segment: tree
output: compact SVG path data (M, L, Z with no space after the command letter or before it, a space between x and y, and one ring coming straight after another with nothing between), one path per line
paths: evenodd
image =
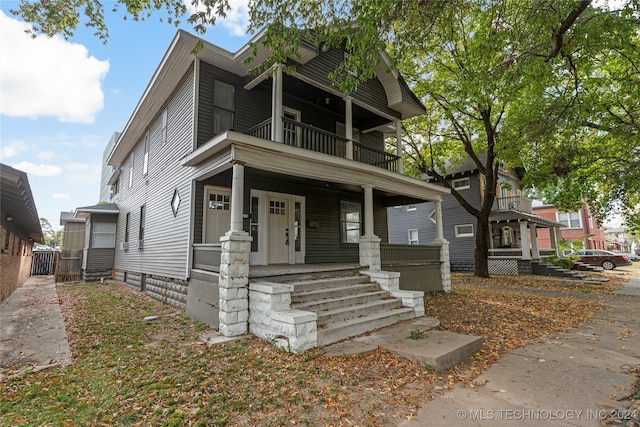
M45 244L53 248L61 244L62 234L62 230L54 230L50 222L45 218L40 218L40 223L41 227L45 240Z
M429 109L429 114L406 125L417 132L409 152L413 173L425 173L444 184L445 160L471 158L486 181L482 206L472 206L454 188L451 193L477 220L476 249L476 276L488 277L488 219L495 196L499 161L509 166L528 166L530 184L559 189L564 199L587 197L594 202L603 191L607 200L619 198L628 206L639 203L638 156L638 72L638 0L626 0L619 11L594 7L589 0L452 0L448 1L430 0L256 0L250 3L250 31L266 28L264 42L273 54L262 68L296 57L301 37L316 41L320 48L343 47L351 54L332 75L335 85L348 94L374 75L380 51L388 48L402 72ZM89 0L23 1L17 13L35 25L35 32L71 34L79 23L80 7L99 37L107 37L100 4ZM182 0L117 0L135 20L147 17L155 10L165 8L173 23L186 14ZM200 34L228 10L228 0L191 0L201 10L187 19ZM595 157L605 150L612 155L595 168ZM631 137L633 150L623 143L623 134ZM616 165L630 166L621 175Z

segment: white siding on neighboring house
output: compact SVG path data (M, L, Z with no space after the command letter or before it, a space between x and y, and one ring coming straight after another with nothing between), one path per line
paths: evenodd
M116 248L116 269L156 275L185 280L186 276L189 249L191 192L192 168L180 166L180 159L193 150L193 66L181 81L174 93L167 103L166 126L167 141L163 144L163 109L154 119L147 130L149 135L147 169L147 174L143 176L143 166L145 162L145 135L141 137L134 150L134 167L132 188L123 188L113 201L118 204L120 210ZM145 232L143 249L138 249L138 237L140 225L140 207L145 205ZM124 242L127 212L130 216L128 250L120 249L120 242ZM171 204L176 189L180 198L180 206L175 217ZM128 170L127 159L122 170Z

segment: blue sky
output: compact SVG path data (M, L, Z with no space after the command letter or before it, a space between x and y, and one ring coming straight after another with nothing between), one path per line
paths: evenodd
M59 213L99 202L101 164L103 151L113 132L122 130L177 30L176 26L159 22L160 12L143 22L123 21L122 13L112 14L110 1L105 2L105 19L109 28L110 37L106 46L88 29L80 27L72 39L39 37L33 40L23 32L25 25L10 14L9 10L18 6L18 0L0 2L0 162L27 173L39 215L59 229ZM246 23L246 0L235 0L235 12L226 20L209 29L203 38L230 51L236 51L249 39L244 30ZM194 34L188 24L179 27Z

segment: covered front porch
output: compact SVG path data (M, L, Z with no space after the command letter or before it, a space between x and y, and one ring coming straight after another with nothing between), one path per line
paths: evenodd
M529 213L518 211L496 211L491 214L490 219L489 260L489 274L523 275L532 273L531 261L539 261L546 256L553 255L560 256L560 251L558 245L560 238L560 229L563 225ZM537 231L541 228L549 228L551 248L540 248L538 244Z
M217 137L206 147L185 158L184 164L201 172L194 184L193 271L210 271L218 282L219 300L219 329L226 336L240 335L250 331L261 337L276 333L282 327L295 335L289 339L299 341L296 351L314 344L296 336L299 324L311 329L308 311L291 309L290 303L281 304L281 299L290 300L295 291L277 281L287 277L336 273L351 269L355 275L366 275L392 297L412 305L421 301L422 292L399 290L399 273L385 267L418 259L432 258L443 289L449 288L448 242L441 238L428 247L415 248L387 243L386 208L404 202L433 201L439 209L436 218L442 236L441 198L448 190L379 167L229 131ZM210 222L206 216L215 211ZM422 311L411 308L418 316Z

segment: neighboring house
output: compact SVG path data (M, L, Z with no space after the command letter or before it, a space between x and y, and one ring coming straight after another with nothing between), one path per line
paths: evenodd
M585 200L578 211L570 212L562 212L557 210L555 206L551 205L536 206L533 209L534 214L553 221L560 223L564 226L561 231L561 239L569 241L581 241L583 246L575 249L607 249L605 234L604 228L600 226L599 222L590 211L588 204ZM550 247L550 236L548 230L541 230L538 237L538 240L542 247Z
M381 271L385 265L402 271L401 264L414 258L436 262L434 278L445 291L449 287L447 243L441 238L419 253L406 251L404 245L388 245L386 207L429 201L438 203L449 190L402 175L402 120L424 113L424 108L382 52L375 76L348 96L338 91L327 76L347 55L341 49L322 50L303 39L297 58L288 64L276 65L256 76L247 71L266 59L270 52L260 48L252 64L244 64L252 49L249 43L234 54L207 42L196 56L191 53L199 38L179 30L107 159L113 170L107 181L119 210L116 232L115 278L170 304L186 308L187 313L217 327L227 337L251 332L262 337L286 336L293 352L329 342L330 338L316 326L320 315L310 310L291 309L293 286L274 282L286 274L330 272L348 268L366 270L371 279L392 291L406 305L415 305L415 314L422 314L422 292L397 291L400 273ZM395 137L400 141L397 155L385 151L385 137ZM284 65L297 65L290 75L283 71ZM264 33L260 33L251 41L259 47Z
M85 218L76 218L74 212L61 212L60 217L60 224L63 228L62 235L62 241L60 249L63 251L68 250L83 250L85 246L86 220Z
M103 152L103 157L101 174L101 178L100 195L99 202L109 202L111 199L111 195L113 190L111 186L107 184L107 183L113 172L113 167L107 164L107 160L117 141L120 136L120 132L113 132L113 133Z
M632 248L632 243L628 242L626 235L629 230L625 227L607 227L605 230L606 248L610 250L621 252L629 253L633 253Z
M108 204L104 203L91 206L77 208L74 215L76 219L82 219L85 233L82 258L81 275L82 280L89 281L95 281L103 279L113 278L116 242L116 233L119 210L117 205L113 203Z
M549 244L546 251L540 249L538 234L545 230L550 230L556 237L561 224L555 221L545 219L532 213L532 201L523 196L522 189L520 185L521 171L500 168L494 206L490 216L489 269L490 274L532 274L531 260L541 259L541 255L557 251L557 246ZM474 271L475 261L476 218L467 212L452 195L443 196L442 206L443 230L444 238L450 243L450 259L451 271L468 272ZM431 241L436 234L437 226L436 222L437 212L435 203L419 203L421 204L401 205L389 209L389 234L391 243L418 244ZM479 209L483 198L485 181L472 160L468 157L459 166L455 166L448 170L445 177L458 192L473 206Z
M44 238L41 228L38 214L28 180L27 174L4 164L0 164L0 230L1 234L0 261L1 276L0 281L0 301L4 300L30 275L33 249L34 243L44 243Z

